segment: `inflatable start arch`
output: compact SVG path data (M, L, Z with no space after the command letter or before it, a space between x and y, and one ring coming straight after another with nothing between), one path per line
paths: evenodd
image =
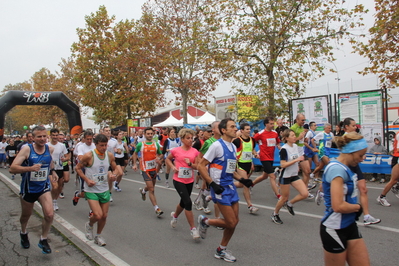
M0 98L0 140L2 139L4 134L4 130L5 116L7 112L17 105L52 105L57 106L66 113L69 125L70 133L71 135L82 132L82 125L79 107L73 102L62 92L40 92L18 91L7 91L4 96Z

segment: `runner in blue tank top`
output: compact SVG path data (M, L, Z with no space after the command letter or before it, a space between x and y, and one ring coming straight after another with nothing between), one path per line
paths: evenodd
M42 207L44 219L43 218L42 233L38 246L42 249L42 253L47 254L51 253L51 249L48 243L47 238L53 219L53 209L50 184L50 178L53 182L57 182L58 178L55 172L51 156L53 149L46 144L47 138L47 133L45 127L38 126L33 129L34 144L25 145L17 155L10 169L10 173L15 174L22 174L22 179L20 193L20 198L22 211L20 220L21 224L21 230L20 234L22 247L26 249L30 247L28 233L26 230L28 221L32 213L35 201L38 201Z
M347 261L351 265L370 265L370 262L366 246L358 229L356 222L362 214L362 206L358 203L357 198L358 193L357 186L357 174L353 172L350 168L358 165L363 160L368 147L366 140L359 134L353 132L340 137L336 137L336 143L341 152L337 160L331 161L326 168L323 177L323 188L325 195L325 202L326 210L320 226L320 234L324 250L324 257L325 265L337 266L340 265L344 266Z
M220 246L216 250L215 258L222 259L229 262L235 262L236 258L226 248L234 232L235 228L238 223L238 204L239 198L233 180L235 179L242 183L248 187L252 185L252 180L240 177L236 171L237 162L236 159L236 147L232 144L232 140L236 137L237 128L235 123L232 119L228 118L222 120L219 124L219 130L221 134L221 138L212 144L201 160L197 168L204 180L210 184L211 190L212 198L219 208L224 218L222 219L209 219L202 215L198 215L198 230L202 238L205 238L207 228L211 225L217 227L221 227L225 228Z

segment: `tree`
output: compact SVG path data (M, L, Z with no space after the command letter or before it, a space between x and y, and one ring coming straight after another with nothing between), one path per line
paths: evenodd
M80 93L83 104L94 109L93 114L100 119L114 125L124 124L127 118L131 118L132 115L142 115L155 110L156 104L162 102L162 92L154 81L154 73L157 69L151 54L147 52L142 35L142 30L137 22L127 20L114 24L115 16L109 17L105 7L101 6L97 12L85 17L86 23L86 28L76 30L80 41L71 45L76 68L75 78L81 89Z
M219 81L222 77L221 72L222 67L228 64L227 60L228 56L220 50L218 39L219 35L214 30L213 26L206 23L206 18L202 12L203 4L206 2L202 0L149 0L143 7L143 13L142 22L148 32L163 33L162 39L163 41L162 49L158 46L152 44L153 53L160 52L159 62L162 66L163 71L157 77L165 90L169 89L176 94L176 102L182 104L184 123L187 123L187 105L191 102L196 105L208 103L208 97L212 91L214 91Z
M381 85L387 88L394 88L399 86L399 48L398 44L399 40L399 30L398 26L399 20L399 2L390 0L375 0L375 7L377 12L375 15L375 24L369 29L370 37L369 41L366 44L360 41L354 42L354 48L359 54L369 58L370 62L370 66L366 67L363 71L359 72L364 75L372 73L378 75Z
M281 115L284 110L288 110L288 99L301 96L308 81L317 76L321 76L325 68L322 61L334 61L333 52L333 43L339 44L342 39L350 36L350 30L362 26L361 16L365 11L361 4L350 10L342 6L344 2L336 0L317 1L313 0L301 0L297 1L289 0L238 0L234 1L224 0L209 0L208 5L204 10L208 18L207 22L217 27L225 34L224 45L237 55L231 72L234 79L247 87L246 92L260 97L267 108L266 115L270 116Z

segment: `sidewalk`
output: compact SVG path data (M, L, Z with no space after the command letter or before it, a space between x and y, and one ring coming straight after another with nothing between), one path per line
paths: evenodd
M11 188L1 176L0 179L0 246L0 265L60 265L64 266L73 265L98 265L89 257L60 234L53 226L49 235L49 243L52 250L52 254L42 254L41 249L37 246L41 232L41 219L35 211L32 215L28 223L28 230L31 245L29 249L23 249L20 244L20 235L19 237L20 227L19 219L20 213L20 203L18 195L15 193L14 188Z

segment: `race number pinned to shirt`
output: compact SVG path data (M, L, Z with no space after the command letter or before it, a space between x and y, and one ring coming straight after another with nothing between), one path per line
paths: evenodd
M236 169L236 160L232 159L228 159L227 162L227 166L226 173L233 174Z
M92 176L92 180L96 182L96 185L100 185L106 183L108 183L107 177L107 173L101 173L99 174L93 174Z
M145 165L146 169L152 169L156 168L156 160L152 160L150 161L145 161Z
M331 148L332 144L332 141L327 141L326 140L325 147L330 148Z
M267 141L267 145L268 147L272 147L276 146L276 139L274 138L268 138Z
M31 172L30 179L30 181L34 181L38 182L45 181L47 179L48 175L48 168L41 168L39 171Z
M181 178L191 178L193 176L192 173L192 168L185 167L181 167L179 168L178 177Z
M242 159L245 160L251 160L252 158L252 152L242 152Z

